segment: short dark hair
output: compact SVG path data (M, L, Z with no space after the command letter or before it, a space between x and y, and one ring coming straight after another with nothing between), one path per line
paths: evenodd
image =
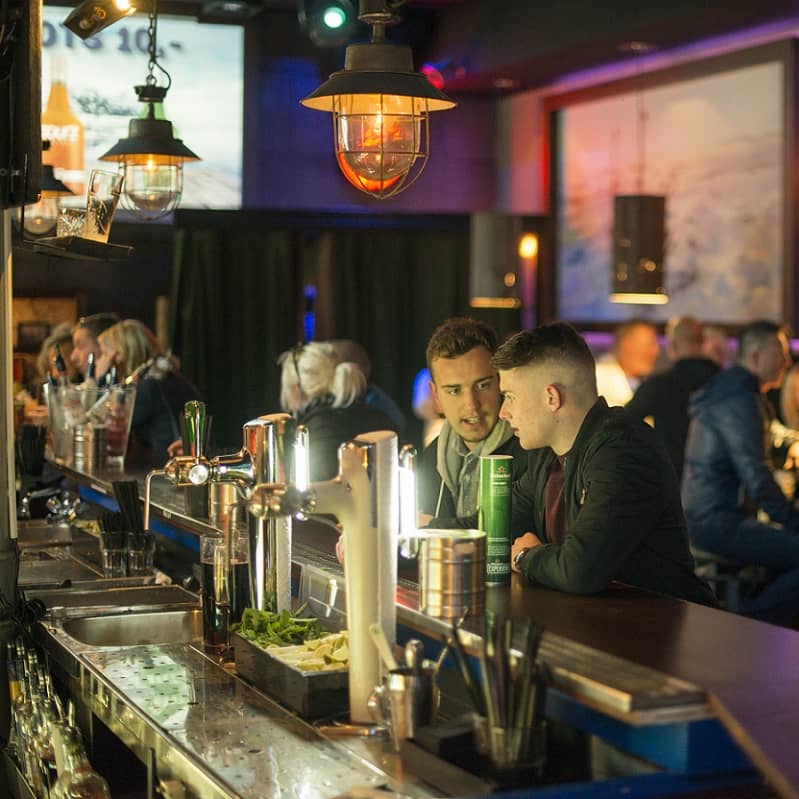
M72 332L78 329L86 329L95 340L103 332L122 320L116 312L101 312L89 316L81 317L74 326Z
M740 360L748 356L751 352L759 350L770 340L776 337L781 333L785 332L783 327L769 320L756 320L747 325L742 331L739 337L738 359Z
M574 366L595 377L595 360L585 340L575 328L565 322L556 322L517 333L498 348L491 361L496 370L508 370L537 363L549 362L566 363Z
M465 317L453 317L444 322L433 332L426 349L426 363L432 374L432 363L435 358L455 358L463 355L477 347L485 347L491 355L497 350L498 338L494 329L489 325L481 321Z

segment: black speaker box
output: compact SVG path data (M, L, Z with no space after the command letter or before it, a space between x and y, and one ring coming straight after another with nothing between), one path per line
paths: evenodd
M648 195L626 195L614 197L613 257L612 294L637 293L651 294L665 292L663 264L665 243L665 197Z
M15 207L36 202L41 188L42 158L41 123L41 0L12 0L0 8L0 29L2 33L0 40L0 208Z

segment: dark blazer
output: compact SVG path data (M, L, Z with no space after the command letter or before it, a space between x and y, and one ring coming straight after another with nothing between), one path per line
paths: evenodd
M186 402L190 400L201 400L202 396L196 387L179 371L171 371L161 378L146 375L137 385L135 402L131 427L131 432L136 444L147 453L153 464L162 465L168 457L167 452L168 445L180 438L179 420ZM137 457L141 458L145 457L140 451Z
M645 423L632 419L622 407L609 408L601 397L588 413L565 460L564 498L567 518L567 535L562 544L546 544L532 549L521 559L521 570L531 580L550 587L579 594L591 594L603 590L614 580L654 592L711 605L717 604L708 586L695 575L675 472L655 432ZM551 449L540 450L536 463L514 488L512 518L513 538L529 530L547 542L544 514L545 486L554 455Z
M637 419L653 418L654 428L659 435L674 466L678 479L682 476L685 448L689 424L689 403L691 396L720 371L718 365L708 358L681 358L665 371L649 378L640 385L632 399L623 407Z

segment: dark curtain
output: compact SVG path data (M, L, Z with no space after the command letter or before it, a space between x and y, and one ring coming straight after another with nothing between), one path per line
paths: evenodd
M406 439L417 445L421 438L421 424L413 415L411 405L414 376L425 366L425 347L434 328L452 315L465 315L483 319L496 327L501 336L518 328L519 313L514 311L480 311L469 308L469 231L448 232L370 231L335 231L332 252L332 287L333 337L356 339L368 350L372 363L372 380L394 398L408 418L410 426Z
M302 270L295 262L294 234L285 231L220 228L182 228L176 232L171 313L171 339L173 351L180 357L182 370L198 387L206 398L209 415L213 416L212 447L228 451L240 448L242 423L259 415L279 411L279 369L275 362L278 355L297 341L298 283Z

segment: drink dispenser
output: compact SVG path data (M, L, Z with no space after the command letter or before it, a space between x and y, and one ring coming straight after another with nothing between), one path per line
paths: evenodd
M297 515L334 514L342 525L345 548L345 575L350 654L349 684L351 720L355 723L370 723L372 719L366 705L372 689L381 682L381 662L369 632L370 623L380 624L390 645L396 641L396 581L399 516L399 487L397 435L386 430L361 434L339 448L339 475L332 480L311 483L305 491L293 484L272 482L256 486L251 493L249 507L251 515L266 518Z
M261 610L275 610L279 612L291 608L291 555L292 521L290 516L265 518L249 513L248 520L250 559L250 592L252 606ZM251 455L253 466L253 485L266 483L287 483L293 479L294 447L297 426L295 420L288 414L279 413L266 415L247 423L244 427L245 448Z
M260 484L293 482L294 478L294 449L296 440L304 428L298 428L294 419L286 413L263 415L243 425L243 445L240 451L208 459L199 447L192 446L191 453L174 458L167 463L162 471L151 472L147 477L145 495L145 525L149 520L149 482L153 475L162 475L176 486L201 485L220 482L235 485L242 499L248 500L255 486ZM263 518L249 514L248 521L250 602L254 608L280 611L290 608L291 542L292 523L290 518ZM194 407L202 403L187 403L187 429L192 431L201 427L200 419L205 409Z

